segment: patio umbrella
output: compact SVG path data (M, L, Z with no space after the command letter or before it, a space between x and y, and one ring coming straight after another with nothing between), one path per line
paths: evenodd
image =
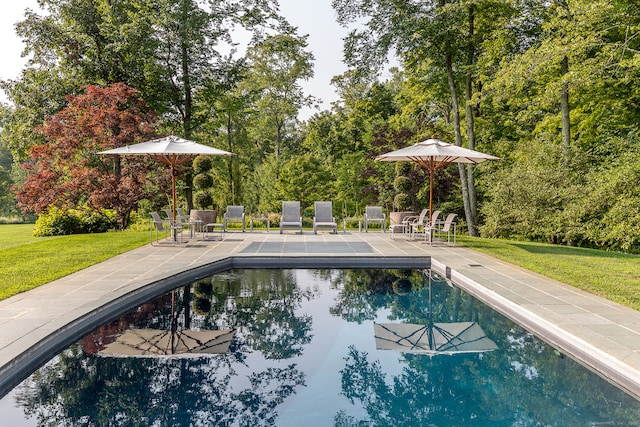
M500 159L497 157L454 145L432 138L415 144L411 146L381 155L375 158L376 161L410 161L418 164L429 172L430 184L429 218L432 218L433 188L434 174L438 170L452 163L468 163L475 164L480 163L486 160L496 160Z
M495 342L488 337L477 322L433 322L433 315L431 285L432 275L429 270L428 274L429 280L428 313L427 320L424 324L404 323L374 323L374 331L377 350L393 350L410 353L419 353L431 356L441 354L451 355L461 353L475 353L491 351L497 349Z
M235 329L219 330L180 330L173 327L169 330L151 329L129 329L116 337L115 341L108 344L99 352L100 355L107 356L127 357L186 356L196 357L208 354L223 354L227 352L235 333Z
M235 154L171 135L166 137L145 142L121 147L97 153L98 154L135 155L147 155L154 159L163 163L171 168L172 184L172 218L175 222L176 216L177 199L176 184L176 177L178 173L178 167L199 155L229 156Z

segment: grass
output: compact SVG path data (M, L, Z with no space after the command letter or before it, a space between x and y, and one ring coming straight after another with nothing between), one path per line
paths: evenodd
M479 238L465 237L458 240L461 245L511 263L540 274L640 311L640 256L636 255L539 243Z
M149 239L149 231L133 231L50 237L44 238L31 236L33 224L9 225L2 224L0 230L0 300L36 287L103 261L117 255L148 243Z
M458 239L459 244L557 280L635 309L640 311L640 256L635 255L538 243L465 237L461 235ZM42 238L31 237L33 225L0 225L0 299L31 289L145 244L149 241L148 231L138 231Z

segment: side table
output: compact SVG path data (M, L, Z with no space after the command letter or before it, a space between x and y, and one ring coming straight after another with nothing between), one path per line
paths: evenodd
M346 225L348 221L357 221L358 223L358 231L361 232L362 230L362 218L353 217L351 218L344 218L343 221L343 232L347 233L346 232Z
M269 218L265 217L250 217L250 231L253 231L254 225L254 221L262 221L264 222L266 226L267 232L271 231L270 230Z
M212 239L216 239L215 233L218 232L219 234L219 240L223 240L224 227L224 223L207 223L202 227L203 235L203 240L210 240L208 234L211 233L212 235Z

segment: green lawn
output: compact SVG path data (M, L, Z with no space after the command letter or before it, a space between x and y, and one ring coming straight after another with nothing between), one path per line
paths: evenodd
M31 237L33 225L0 225L0 299L31 289L147 243L149 239L148 231L125 232L40 238ZM459 244L487 254L622 304L640 311L640 256L634 255L537 243L464 237L458 237Z
M640 311L640 259L638 255L538 243L478 238L471 238L465 236L458 239L460 244L467 247L519 266L524 268L622 304Z
M50 237L44 238L31 236L33 225L4 225L0 226L0 300L21 292L26 291L110 258L114 256L148 243L149 231L125 232Z

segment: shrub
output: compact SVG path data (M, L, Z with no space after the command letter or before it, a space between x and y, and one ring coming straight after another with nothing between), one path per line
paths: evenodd
M207 281L202 281L195 283L193 288L194 292L194 294L201 297L205 296L209 296L213 295L213 286L211 282Z
M195 298L193 302L193 306L194 312L200 315L205 315L209 313L211 311L212 305L210 300L206 298Z
M410 204L410 198L408 194L404 193L398 193L394 198L394 205L397 209L402 210L409 208Z
M201 209L206 209L212 206L213 206L213 198L211 194L207 191L199 191L194 195L194 199L195 205Z
M411 191L413 185L413 181L409 178L405 176L397 176L394 181L393 185L395 190L402 193L407 193Z
M193 164L194 174L201 174L209 172L212 168L213 164L211 158L208 156L199 156L194 159Z
M212 187L214 183L213 177L209 174L199 174L194 177L194 186L198 189L207 189Z
M66 210L55 207L50 207L46 213L40 214L36 222L33 235L37 237L67 235L89 233L99 233L108 231L111 227L112 221L115 215L113 212L106 212L100 213L86 209L79 210L75 209Z

